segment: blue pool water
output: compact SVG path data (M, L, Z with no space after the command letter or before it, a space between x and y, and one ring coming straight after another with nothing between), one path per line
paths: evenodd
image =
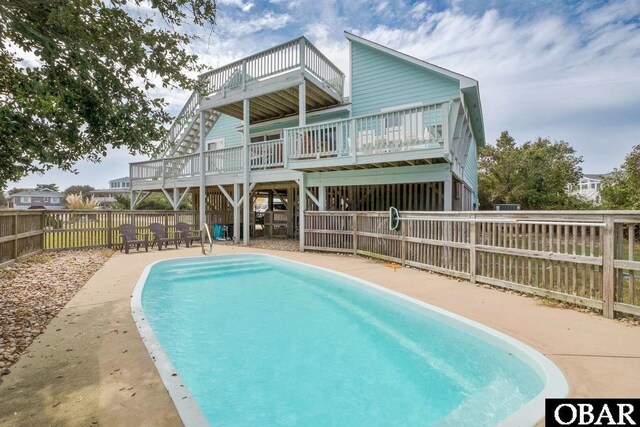
M511 354L425 313L422 307L415 308L393 295L387 295L346 277L276 258L256 255L237 255L219 257L179 259L161 262L152 267L142 293L142 309L158 340L211 425L237 426L306 425L374 426L379 425L425 426L429 425L482 426L496 425L541 392L545 384L530 366Z

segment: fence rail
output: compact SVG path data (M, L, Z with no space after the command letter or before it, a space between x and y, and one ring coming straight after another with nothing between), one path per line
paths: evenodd
M43 216L38 212L10 211L0 211L0 267L4 266L14 261L43 251L44 247L43 234Z
M399 230L389 230L387 212L306 212L305 249L359 254L374 257L457 277L602 310L605 317L613 317L615 312L640 316L640 213L602 213L583 212L468 213L445 213L403 212Z

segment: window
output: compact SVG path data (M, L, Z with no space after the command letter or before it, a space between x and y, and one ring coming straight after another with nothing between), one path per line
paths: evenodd
M280 132L280 131L275 132L277 133L264 134L253 136L249 139L251 143L255 143L269 141L281 139Z
M224 138L218 138L208 141L207 142L207 151L219 150L225 147L225 142Z
M60 198L58 197L53 197L49 200L52 202L50 203L57 204L60 202Z
M31 203L31 197L27 196L21 196L20 198L20 202L23 203Z
M596 189L596 184L597 183L593 182L591 184L591 189Z

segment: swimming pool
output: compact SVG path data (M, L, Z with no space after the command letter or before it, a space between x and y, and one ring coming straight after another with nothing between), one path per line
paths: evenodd
M131 302L135 321L182 418L186 425L349 425L457 425L491 426L500 423L531 425L543 416L544 397L565 397L568 386L559 369L539 353L512 338L461 317L375 285L345 275L267 255L250 254L165 260L149 265L141 277Z

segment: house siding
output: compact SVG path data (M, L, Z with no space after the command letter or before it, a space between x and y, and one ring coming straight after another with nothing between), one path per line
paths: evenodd
M226 115L221 115L207 137L207 141L224 137L226 148L242 145L242 134L237 128L242 125L242 121ZM253 126L250 131L252 135L274 132L286 128L298 126L299 120L297 116L281 120L263 123ZM349 117L349 113L348 110L332 111L322 114L307 116L307 124L318 123L328 121L344 119Z
M478 177L477 154L477 149L475 140L472 140L467 157L464 172L464 180L467 184L472 190L473 194L473 198L472 202L477 204L478 198Z
M415 103L421 103L425 105L442 102L458 97L460 92L459 82L385 53L371 48L353 40L351 44L352 58L352 91L351 95L353 116L357 116L378 113L382 108Z
M242 121L227 115L223 114L218 118L206 139L208 141L216 139L224 138L226 148L241 145L241 133L236 130L237 126L241 125Z

